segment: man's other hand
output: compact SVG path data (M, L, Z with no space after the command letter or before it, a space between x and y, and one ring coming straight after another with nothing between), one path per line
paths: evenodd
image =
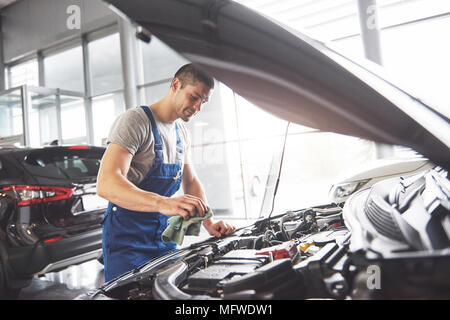
M235 231L235 227L232 225L222 220L219 221L210 223L211 224L204 223L205 228L211 236L212 235L218 237L218 238L225 234L226 235L233 233Z

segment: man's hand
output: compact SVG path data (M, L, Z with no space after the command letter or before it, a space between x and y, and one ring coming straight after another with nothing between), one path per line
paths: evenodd
M207 207L203 201L200 198L187 194L182 196L171 198L166 197L162 197L158 201L157 205L159 209L158 211L163 214L169 216L173 216L180 215L186 220L196 215L195 210L196 208L198 211L200 216L203 217L205 212L207 211Z
M235 231L235 227L233 225L229 224L226 222L221 220L215 223L210 220L212 219L209 219L204 221L203 225L210 235L213 235L219 238L220 237L224 234L230 234L234 232Z

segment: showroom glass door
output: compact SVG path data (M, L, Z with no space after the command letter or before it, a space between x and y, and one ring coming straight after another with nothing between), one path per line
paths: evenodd
M29 140L29 146L55 145L87 143L85 104L85 98L83 93L69 91L58 89L52 89L40 87L33 87L29 86L27 89L28 93L28 129L31 134Z
M28 128L30 133L29 138L29 146L36 147L53 144L58 144L59 139L57 109L57 99L56 94L42 90L29 88L28 103L29 101L28 110Z
M71 95L61 95L59 100L61 108L60 110L61 120L62 142L64 144L76 144L87 143L86 116L84 98Z
M23 126L23 119L22 96L21 87L1 92L0 95L0 145L24 145Z
M84 143L88 142L86 126L87 121L85 104L86 98L83 93L64 90L24 85L1 92L0 93L0 145L11 145L36 147L48 145L57 145L79 143Z

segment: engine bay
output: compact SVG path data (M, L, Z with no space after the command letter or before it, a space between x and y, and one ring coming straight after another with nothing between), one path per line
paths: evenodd
M337 204L289 212L279 217L259 220L254 225L242 229L223 239L198 243L168 259L156 273L146 271L150 266L143 267L121 280L103 288L103 294L107 297L119 299L252 299L302 299L314 297L344 298L350 286L345 281L350 271L345 246L349 238L349 232L342 221L342 208Z
M87 294L86 299L122 299L199 300L344 299L410 299L449 298L450 279L448 272L450 265L450 204L449 199L450 189L446 171L439 170L431 171L418 176L384 181L371 188L359 191L350 197L345 203L325 205L287 212L276 216L264 218L221 239L211 238L150 261L106 284L94 292Z

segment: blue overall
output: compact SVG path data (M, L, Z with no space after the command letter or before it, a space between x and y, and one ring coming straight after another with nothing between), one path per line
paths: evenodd
M158 212L137 212L120 207L110 202L103 220L103 253L105 282L135 268L152 259L175 250L177 245L173 242L164 243L160 238L167 225L168 217ZM180 186L182 173L183 147L179 134L177 123L175 123L177 143L176 163L172 164L163 163L163 145L154 118L148 106L141 106L150 120L155 144L154 145L155 158L154 163L138 186L141 189L164 196L169 197L176 193Z

